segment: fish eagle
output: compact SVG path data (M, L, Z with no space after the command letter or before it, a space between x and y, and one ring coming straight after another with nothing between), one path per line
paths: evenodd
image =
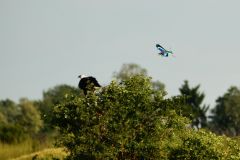
M95 77L83 75L80 75L78 76L80 79L78 86L79 88L83 90L84 94L87 95L87 92L90 91L95 91L96 86L97 87L101 87L101 86L98 82Z

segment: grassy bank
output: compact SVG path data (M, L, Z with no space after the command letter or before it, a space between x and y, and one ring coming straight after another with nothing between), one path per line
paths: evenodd
M46 160L54 159L63 160L63 158L67 156L67 154L64 150L63 148L48 148L50 149L45 149L41 151L36 152L29 154L21 156L17 158L11 160L30 160L34 159L39 160L44 160L48 159Z
M30 139L27 140L21 143L15 144L10 144L0 143L0 160L6 160L11 159L24 155L32 153L43 149L53 147L52 142L48 141L50 142L45 143L41 143L38 141Z

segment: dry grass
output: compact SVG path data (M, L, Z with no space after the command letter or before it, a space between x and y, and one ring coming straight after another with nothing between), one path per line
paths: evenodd
M0 143L0 160L7 160L11 158L19 156L24 154L31 153L33 149L32 148L32 141L25 141L25 142L17 144L4 144Z
M29 139L21 143L15 144L8 144L0 143L0 160L7 160L11 159L24 155L32 153L46 148L51 148L53 147L52 142L49 141L48 143L41 143L38 141Z
M56 159L63 160L67 155L67 154L64 150L63 148L48 148L50 149L45 149L41 151L36 152L26 155L21 156L17 158L11 160L32 160L33 158L37 160L47 160Z

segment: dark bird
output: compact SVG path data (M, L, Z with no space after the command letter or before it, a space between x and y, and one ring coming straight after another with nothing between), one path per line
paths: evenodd
M101 87L101 86L98 82L95 77L82 75L77 76L81 79L80 80L78 86L79 88L83 90L84 94L87 95L87 92L90 91L94 91L96 87Z

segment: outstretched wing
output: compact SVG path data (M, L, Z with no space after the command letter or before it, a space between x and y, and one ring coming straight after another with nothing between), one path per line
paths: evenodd
M166 51L161 45L157 44L156 45L157 49L161 51L161 52L165 52Z
M174 54L173 53L172 51L166 51L166 53L170 54Z

